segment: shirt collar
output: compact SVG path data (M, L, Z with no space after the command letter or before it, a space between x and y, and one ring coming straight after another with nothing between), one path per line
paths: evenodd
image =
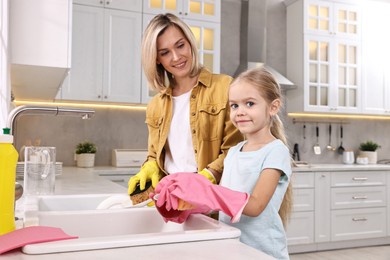
M206 68L202 68L198 78L198 81L197 86L202 86L208 88L211 86L212 73L207 70ZM164 95L172 96L172 89L171 87L167 87L161 94L161 97L166 96Z

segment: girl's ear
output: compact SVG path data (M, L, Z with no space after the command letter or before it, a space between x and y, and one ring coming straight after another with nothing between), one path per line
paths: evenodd
M276 115L279 111L281 105L281 101L278 99L276 99L272 101L270 107L270 115L272 116Z

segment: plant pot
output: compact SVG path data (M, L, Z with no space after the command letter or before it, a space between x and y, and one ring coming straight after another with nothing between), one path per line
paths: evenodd
M368 159L368 164L376 164L377 162L377 151L360 151L359 156L362 157L367 157Z
M77 167L82 167L87 168L94 167L95 158L95 154L91 153L87 153L83 154L76 154L76 157Z

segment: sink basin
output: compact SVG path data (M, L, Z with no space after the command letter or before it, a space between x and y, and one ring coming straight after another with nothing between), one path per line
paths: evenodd
M38 207L37 211L70 211L91 210L95 210L99 205L102 202L106 199L116 196L127 196L124 194L90 194L86 195L64 195L46 196L42 196L38 197L36 202L34 202Z
M26 245L22 249L25 254L39 254L112 248L149 245L207 240L226 239L238 239L241 233L239 229L232 227L201 214L192 215L185 223L179 224L171 222L165 223L161 216L154 207L95 210L96 206L109 195L69 195L38 198L36 208L30 207L26 212L25 223L36 225L56 227L60 228L69 235L78 236L78 239L74 239L42 243Z

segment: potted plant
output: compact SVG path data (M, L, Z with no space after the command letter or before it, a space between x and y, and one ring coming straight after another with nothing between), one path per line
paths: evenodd
M361 157L367 157L368 159L368 163L371 164L376 164L377 162L377 151L375 151L381 147L379 144L369 140L360 144L359 149L360 150L359 155Z
M94 166L95 158L95 153L97 152L97 148L95 144L91 142L86 141L81 143L77 144L75 152L76 156L76 162L78 167L92 167Z

